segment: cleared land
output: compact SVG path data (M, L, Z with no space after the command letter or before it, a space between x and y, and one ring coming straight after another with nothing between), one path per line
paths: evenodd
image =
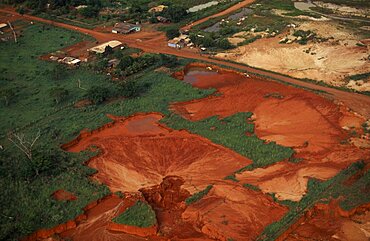
M274 240L295 224L300 224L301 217L318 203L340 198L329 210L335 210L342 216L351 216L356 212L364 212L357 207L369 204L368 189L369 148L364 119L343 106L310 92L264 79L203 64L190 65L174 74L180 81L167 75L176 69L170 68L164 72L154 71L155 64L125 80L144 87L138 95L74 107L76 102L84 101L88 95L83 89L76 87L76 79L51 83L57 77L48 72L38 73L37 69L52 68L55 64L43 62L39 57L57 49L65 40L56 33L52 39L41 25L34 25L25 29L22 50L29 51L23 55L34 57L22 59L16 44L8 42L2 50L11 61L1 61L7 77L3 79L4 86L22 90L21 95L13 95L15 101L1 106L10 116L2 116L4 133L9 135L11 130L30 136L39 133L41 137L37 144L34 159L27 160L3 135L1 141L5 158L1 160L1 203L7 203L1 211L1 239L15 239L41 228L53 228L36 232L30 239L45 238L55 235L66 239L87 240L216 240ZM93 84L86 80L88 87L104 86L110 91L124 90L119 84L83 66L68 73L81 71L90 77L99 79ZM163 38L152 32L121 38L136 46L144 46ZM134 209L138 200L153 207L158 227L151 214L151 223L141 227L145 209ZM55 96L46 94L54 86L64 87L73 93L61 103L55 101ZM27 77L14 67L17 58L23 67L27 65L34 78ZM120 226L113 221L131 209L139 215L126 214L124 224ZM103 40L111 39L111 35L80 29ZM41 51L31 38L37 35L37 41L52 42ZM136 36L145 36L143 43L137 42ZM114 191L122 191L99 200L108 193ZM144 47L154 52L158 45ZM24 105L29 106L18 113L18 108ZM184 52L184 57L198 56ZM364 113L370 113L364 102ZM349 98L358 95L343 93ZM11 217L17 217L16 226ZM61 146L70 152L60 150ZM31 96L40 93L35 99ZM298 230L300 237L305 236Z

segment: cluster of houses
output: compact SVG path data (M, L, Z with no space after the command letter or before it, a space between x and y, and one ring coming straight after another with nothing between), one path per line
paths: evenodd
M180 49L185 47L189 47L192 48L194 45L191 40L188 34L182 34L178 37L176 37L168 41L168 47L170 47Z
M124 47L122 42L116 40L112 40L98 45L88 49L87 50L88 53L93 55L98 54L103 54L107 51L107 47L109 47L113 50L118 49L118 48L123 49ZM68 66L72 67L76 67L80 65L82 61L81 60L81 59L69 56L61 56L57 54L58 55L52 55L48 58L52 61L56 61L62 64L68 65ZM118 65L117 61L119 60L111 60L108 64L108 65L113 66ZM87 59L84 60L87 61Z
M138 24L133 24L125 22L120 22L115 24L112 30L112 33L121 34L128 34L134 32L138 32L142 29L141 28Z
M162 12L169 7L165 5L159 5L155 7L152 7L152 8L148 10L148 12L154 14L158 14ZM156 17L157 21L161 23L170 23L170 20L169 19L159 15L159 16Z

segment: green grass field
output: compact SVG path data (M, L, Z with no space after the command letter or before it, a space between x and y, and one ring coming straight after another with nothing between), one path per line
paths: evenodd
M134 205L130 207L121 214L115 218L114 217L113 222L120 224L123 224L131 226L135 226L143 228L150 227L156 224L157 223L156 218L155 212L154 211L150 205L141 201L137 201Z

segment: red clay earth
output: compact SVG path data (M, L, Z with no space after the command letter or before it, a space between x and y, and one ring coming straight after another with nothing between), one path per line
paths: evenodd
M308 240L323 240L334 241L338 240L349 241L368 241L370 237L370 228L369 224L370 216L370 205L365 205L354 209L349 212L345 212L338 207L338 203L336 200L328 204L318 204L312 209L306 215L300 222L295 225L294 229L282 235L279 240L293 241Z
M90 132L84 132L75 140L62 147L71 152L79 152L93 145L101 149L101 154L88 162L89 166L98 170L94 178L107 185L112 192L121 191L136 192L141 188L159 184L165 176L174 175L185 179L184 187L192 193L201 190L209 184L222 179L236 170L251 163L251 161L221 146L214 144L208 140L199 136L191 134L184 130L180 131L172 130L158 123L162 116L158 114L140 114L124 119L116 118L115 121L97 130Z
M73 193L63 190L59 190L55 191L52 195L55 200L62 201L70 201L77 200L77 198Z
M84 131L73 141L63 146L67 151L77 152L87 149L92 146L98 147L102 153L89 161L88 165L98 170L94 178L107 185L113 192L118 191L133 193L141 192L145 198L155 209L159 225L159 233L163 236L175 240L199 240L236 238L243 240L252 240L267 225L281 218L288 209L275 203L272 198L262 193L249 190L229 181L224 181L223 178L238 169L251 163L251 161L221 146L217 145L202 137L190 133L184 130L179 131L170 129L158 123L162 116L156 113L150 114L139 114L126 118L110 116L114 121L94 131ZM78 225L76 230L69 230L65 237L71 237L75 240L87 240L87 236L82 236L77 239L78 229L87 235L92 232L86 231L86 227L94 226L96 230L93 234L98 236L100 240L112 240L111 231L106 231L113 224L105 224L95 217L92 222L87 225ZM200 202L186 207L184 201L192 193L202 190L209 184L214 184L212 190ZM103 213L116 209L116 205L104 207ZM114 217L110 215L104 222ZM239 212L242 206L244 211ZM105 217L109 215L98 214Z
M369 149L360 149L352 145L343 142L350 134L342 128L346 125L361 133L360 126L366 119L351 113L344 107L335 104L331 101L313 93L304 90L259 78L245 76L238 73L214 67L218 74L198 74L195 81L192 75L189 80L186 73L194 67L199 71L199 66L204 68L208 65L194 64L187 67L184 72L175 74L179 78L191 82L193 86L200 88L216 88L221 95L208 97L203 99L173 104L172 109L186 118L195 121L216 115L224 117L240 112L252 112L257 136L268 141L274 141L281 145L292 147L297 153L295 158L303 158L299 163L281 162L267 167L241 173L236 176L238 180L258 186L265 192L276 192L278 199L287 199L298 201L305 194L308 178L313 177L324 180L329 179L350 164L360 159L368 159L370 155Z

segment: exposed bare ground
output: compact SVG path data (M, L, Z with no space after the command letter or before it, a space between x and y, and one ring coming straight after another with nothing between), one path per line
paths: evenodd
M327 42L321 43L316 43L310 42L306 45L292 44L279 44L279 39L285 35L283 34L275 38L262 39L248 45L237 48L228 52L216 54L219 58L231 60L257 67L289 75L298 78L306 78L324 81L335 86L340 86L346 84L345 78L351 75L370 72L370 62L368 58L370 54L369 47L356 46L360 39L352 33L342 29L331 22L306 22L297 29L313 31L323 38L330 38ZM353 85L349 86L361 91L370 91L370 85L365 82L361 86Z

